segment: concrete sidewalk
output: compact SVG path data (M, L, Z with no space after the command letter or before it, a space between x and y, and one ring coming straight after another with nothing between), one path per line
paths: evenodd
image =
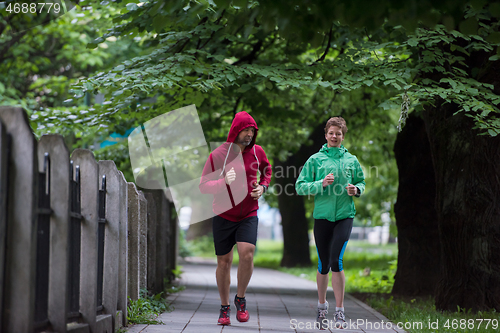
M269 269L255 268L246 296L250 320L245 323L241 323L236 320L236 308L231 304L231 326L220 326L216 324L219 315L220 301L215 278L215 263L191 262L181 263L183 273L180 280L180 284L186 286L185 291L169 296L175 311L161 314L157 320L162 321L165 325L136 325L128 329L127 333L226 333L231 332L250 333L309 332L319 332L313 326L316 318L317 298L316 283L292 275ZM339 332L404 332L382 315L370 307L349 295L346 295L344 305L348 328ZM236 276L237 268L234 267L231 274L231 301L236 293ZM331 309L326 318L332 320L331 329L322 332L334 332L333 312ZM328 298L331 306L335 306L333 292L329 287Z

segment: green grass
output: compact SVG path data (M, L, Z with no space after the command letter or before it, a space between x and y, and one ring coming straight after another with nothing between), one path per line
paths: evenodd
M165 297L169 295L180 291L184 289L184 287L177 287L167 284L166 290L155 295L150 295L146 289L141 289L138 301L129 299L127 310L127 319L130 324L155 324L153 325L164 324L156 319L162 312L171 312L173 309ZM180 273L180 268L176 268L177 273Z
M369 305L389 318L394 324L404 328L408 332L462 332L500 332L500 314L494 311L473 313L461 311L447 312L437 311L434 304L434 300L430 297L426 298L414 298L398 299L388 295L385 298L380 295L373 295L363 300Z
M166 300L161 293L154 295L148 295L148 291L145 289L140 289L140 296L138 300L133 300L129 298L129 303L127 311L127 319L130 324L162 324L162 322L156 320L157 316L166 311L172 311Z
M205 257L209 258L211 257L216 258L212 234L200 237L195 240L186 242L184 251L186 256L190 256Z

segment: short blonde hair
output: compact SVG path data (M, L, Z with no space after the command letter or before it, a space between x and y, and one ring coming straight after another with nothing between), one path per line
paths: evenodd
M346 125L346 122L342 117L338 116L337 117L333 117L328 120L325 127L325 134L327 134L330 127L332 126L336 126L340 127L344 136L347 133L348 129Z

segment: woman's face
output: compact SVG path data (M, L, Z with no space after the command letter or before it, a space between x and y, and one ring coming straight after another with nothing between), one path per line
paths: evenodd
M325 135L327 142L328 147L335 147L339 148L341 146L343 139L344 141L344 136L340 127L338 126L330 126L330 127Z

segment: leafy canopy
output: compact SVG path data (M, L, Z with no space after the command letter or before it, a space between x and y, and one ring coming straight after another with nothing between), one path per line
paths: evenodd
M207 92L221 90L243 95L254 89L258 91L265 89L276 91L319 90L326 92L348 92L362 87L395 88L396 92L409 94L413 108L442 100L459 104L461 110L474 118L479 127L494 135L500 134L500 124L497 119L499 99L491 84L481 82L480 70L467 60L472 52L485 52L487 61L497 61L499 41L498 23L499 11L496 3L486 5L479 3L458 15L457 8L464 8L458 1L444 14L436 15L436 21L443 23L431 28L422 25L412 32L401 25L391 25L402 11L381 12L380 17L391 17L385 23L372 29L351 27L340 23L332 16L326 29L322 17L328 13L342 15L343 11L329 11L331 5L312 4L307 9L298 4L273 20L269 16L274 7L267 3L245 2L238 6L233 2L169 2L149 1L138 5L129 2L126 13L115 18L115 22L127 22L118 25L88 46L92 48L109 36L144 36L154 47L150 53L127 60L110 70L81 81L75 88L75 95L82 96L85 91L106 92L109 105L104 109L96 110L96 115L105 113L111 117L117 113L138 111L152 96L156 98L154 112L137 112L150 117L185 104L203 105ZM399 96L383 102L382 107L389 109L399 105ZM312 24L304 12L310 13L319 20ZM454 22L460 22L458 30L451 29ZM301 35L300 31L307 31L313 38ZM354 23L367 23L361 19ZM295 19L292 25L287 19ZM298 20L301 14L305 20ZM313 42L319 38L321 43Z

